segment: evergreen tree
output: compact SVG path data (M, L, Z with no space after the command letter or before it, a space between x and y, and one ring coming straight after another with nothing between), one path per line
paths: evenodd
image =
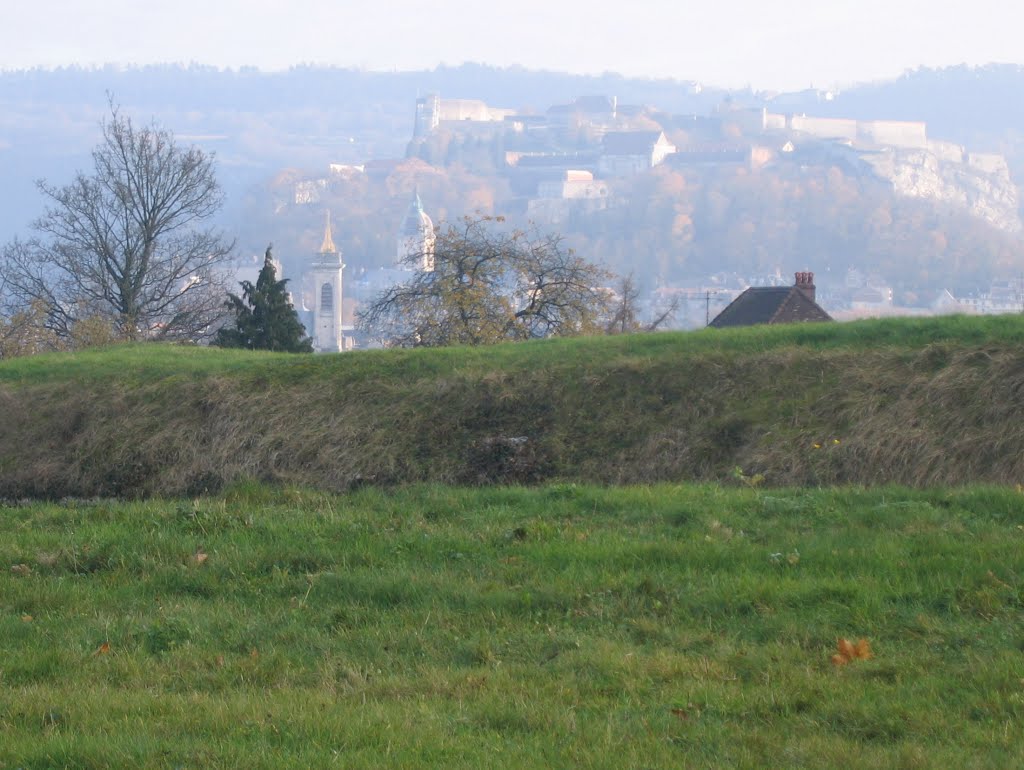
M287 279L277 280L270 247L268 246L263 267L255 285L248 281L241 281L243 297L229 293L226 305L235 320L234 327L226 326L219 330L215 342L218 346L300 353L312 352L312 340L308 337L286 292Z

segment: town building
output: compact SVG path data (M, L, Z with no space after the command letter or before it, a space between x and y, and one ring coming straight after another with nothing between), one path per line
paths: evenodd
M344 265L340 251L333 242L329 210L326 214L324 239L320 250L311 266L313 278L313 303L312 334L314 351L319 353L338 352L346 349L346 341L342 327L343 281Z
M709 325L716 328L770 324L831 321L832 317L815 302L815 287L812 272L797 272L794 286L785 287L769 286L748 288L723 310Z
M473 99L443 99L436 92L417 99L415 107L414 138L423 138L439 127L448 126L458 126L462 129L471 129L482 124L492 124L500 128L506 119L515 115L515 110L504 108L491 107L481 100Z
M417 190L405 216L402 221L398 232L396 257L398 265L408 270L417 269L430 272L434 270L434 252L436 237L432 220L425 211Z
M604 180L595 180L592 171L572 169L563 172L556 178L540 181L537 186L537 197L528 201L527 214L532 219L553 224L565 221L574 214L591 212L607 208L610 195L609 183Z
M644 171L662 163L668 155L676 152L677 148L669 142L663 131L630 131L626 132L610 132L604 135L601 155L598 161L598 171L602 176L615 177L630 176Z

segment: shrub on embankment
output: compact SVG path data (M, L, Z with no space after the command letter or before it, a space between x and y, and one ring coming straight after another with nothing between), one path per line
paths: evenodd
M761 473L769 485L1015 483L1024 479L1024 318L1010 316L986 319L960 317L549 341L484 348L370 352L318 357L144 345L0 362L0 497L194 495L246 477L334 490L360 485L431 481L466 484L535 482L554 479L611 483L729 479L739 467L748 478Z

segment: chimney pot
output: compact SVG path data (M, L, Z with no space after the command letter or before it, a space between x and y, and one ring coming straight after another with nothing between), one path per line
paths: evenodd
M803 292L811 301L815 301L816 288L814 284L814 272L797 272L795 275L795 286Z

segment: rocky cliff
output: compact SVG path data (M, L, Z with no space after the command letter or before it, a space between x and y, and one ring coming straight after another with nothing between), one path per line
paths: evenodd
M890 182L897 194L945 202L963 208L1003 230L1016 233L1024 229L1020 216L1020 194L1010 175L1005 159L997 155L965 153L961 148L943 143L930 143L928 148L907 148L889 147L862 156L878 176Z

